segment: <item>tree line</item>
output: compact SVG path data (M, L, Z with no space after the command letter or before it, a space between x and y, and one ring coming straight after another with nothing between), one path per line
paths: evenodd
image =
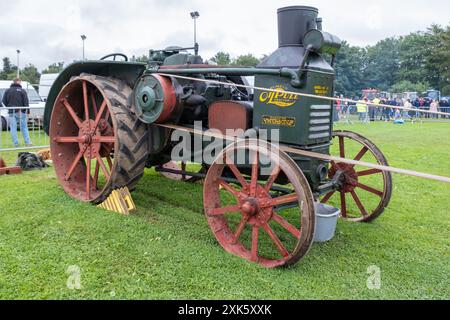
M440 90L443 96L450 96L450 25L444 28L438 25L433 25L425 31L415 32L405 36L387 38L374 45L363 48L351 45L344 41L343 45L336 58L336 63L335 67L337 75L335 90L339 93L351 97L359 95L362 89L373 88L394 93L412 91L421 93L429 89Z
M413 91L421 93L429 89L436 89L441 91L442 95L446 96L450 95L450 25L445 27L437 25L432 25L425 31L418 31L405 36L385 38L372 46L363 47L353 46L345 41L335 60L336 79L335 88L336 92L347 97L360 97L362 89L373 88L394 93ZM253 67L258 65L265 56L258 58L250 53L233 58L229 53L221 51L208 60L212 63L220 65L244 66ZM59 73L63 68L65 63L59 62L49 66L40 73L34 65L30 64L21 69L21 79L37 85L41 73ZM3 68L0 72L0 80L12 80L16 75L17 67L12 64L9 58L5 57L3 61ZM131 60L145 62L149 59L144 55L139 57L132 56Z
M58 62L60 63L55 63L49 66L45 69L40 72L38 70L33 64L29 64L24 67L20 69L20 78L24 81L31 83L29 84L37 85L39 82L41 74L58 73L62 71L64 67L64 62ZM11 63L10 57L5 57L2 59L3 63L3 67L0 71L0 80L12 80L17 77L17 66Z

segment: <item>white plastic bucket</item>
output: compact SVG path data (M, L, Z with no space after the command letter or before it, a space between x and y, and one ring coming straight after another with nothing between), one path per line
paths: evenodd
M339 217L341 213L340 209L320 203L315 203L316 219L315 233L314 242L326 242L331 240L335 235L337 223Z

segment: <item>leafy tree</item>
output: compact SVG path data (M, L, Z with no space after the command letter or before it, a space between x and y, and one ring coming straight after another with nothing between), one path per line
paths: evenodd
M382 91L385 91L395 83L395 75L400 67L399 53L400 45L400 41L395 38L388 38L379 42L375 45L366 49L364 77L364 86L368 88L377 88Z
M42 71L42 74L59 73L61 72L64 66L64 62L57 62L59 63L54 63L48 66L47 68Z
M12 70L12 66L9 58L8 57L4 57L3 60L3 73L9 74Z
M40 75L40 74L35 66L31 64L29 64L21 71L20 76L23 81L26 81L30 83L31 84L36 85L39 83Z
M249 67L253 67L257 66L260 62L261 61L252 54L248 54L246 55L241 55L236 58L232 63L232 65L239 66Z
M429 87L429 83L426 82L422 82L414 83L407 80L403 80L403 81L397 83L390 88L390 91L394 93L411 92L417 92L421 94L426 91Z
M220 51L221 52L216 53L216 55L212 58L210 60L218 65L222 65L227 66L231 64L231 58L229 53L224 52Z
M431 76L427 67L428 63L428 58L430 53L430 49L433 45L433 39L427 34L423 32L416 32L400 38L400 49L399 53L400 67L396 74L396 80L398 81L407 80L413 83L416 83L425 80L429 80Z
M428 62L428 67L432 72L431 84L436 88L441 88L442 94L445 95L450 95L450 26L448 26L444 29L437 25L433 25L428 31L435 39L435 42L429 53Z
M335 91L348 97L360 96L360 90L363 89L363 71L365 51L361 48L357 47L353 47L344 41L340 50L336 57L335 69L336 73Z
M137 56L139 57L137 57L133 55L130 60L136 62L148 63L149 58L148 57L147 55Z

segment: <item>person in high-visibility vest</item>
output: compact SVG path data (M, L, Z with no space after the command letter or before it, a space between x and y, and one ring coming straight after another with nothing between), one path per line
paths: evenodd
M362 122L366 122L367 118L367 103L366 105L367 99L362 99L358 101L356 105L358 116L359 114L359 120Z
M372 105L374 105L369 108L370 109L369 114L370 112L370 121L375 121L376 119L376 115L378 114L379 108L380 107L376 107L381 103L381 101L378 97L374 99L373 98Z

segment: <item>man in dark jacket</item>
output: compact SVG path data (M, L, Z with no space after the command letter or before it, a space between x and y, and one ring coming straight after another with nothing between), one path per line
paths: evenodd
M11 108L8 110L9 118L9 124L13 141L14 147L18 147L19 145L17 130L17 124L19 121L21 131L27 147L32 146L27 125L27 113L29 113L29 109L21 109L17 107L29 107L29 102L27 92L22 88L21 83L21 79L16 78L9 89L4 93L2 102L6 107Z

